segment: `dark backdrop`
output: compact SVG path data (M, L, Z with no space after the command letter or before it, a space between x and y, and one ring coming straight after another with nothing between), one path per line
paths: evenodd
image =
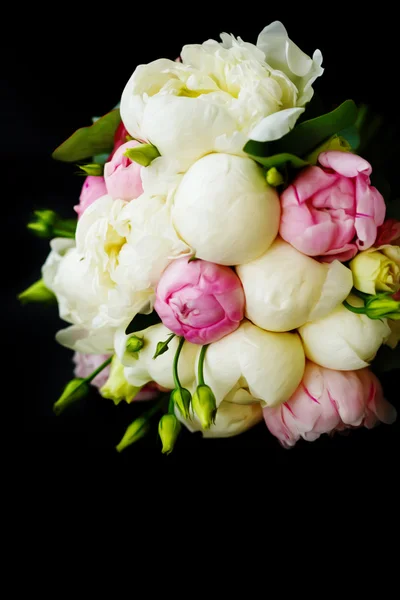
M116 14L84 15L81 10L60 12L51 25L27 20L20 33L21 46L15 54L9 50L2 81L2 121L1 172L8 185L1 202L7 214L5 236L6 272L3 276L4 324L12 344L9 370L2 376L8 383L6 397L15 400L17 408L24 408L24 426L19 422L12 433L15 447L34 475L44 469L48 474L72 472L82 468L88 475L95 468L122 468L132 475L148 467L170 473L197 463L203 475L221 464L226 471L233 467L238 478L248 477L252 465L259 465L264 473L276 467L285 477L289 469L318 473L328 469L338 478L345 468L354 474L367 470L373 475L394 470L400 447L400 426L381 426L372 431L361 430L331 439L325 436L315 443L300 443L291 451L283 450L262 424L240 436L226 440L202 440L200 434L183 433L171 457L161 457L156 431L120 456L113 450L125 428L138 412L137 407L124 405L117 406L93 394L57 419L51 411L62 387L72 376L71 352L55 344L53 333L62 326L55 308L36 306L19 307L15 299L17 293L40 277L40 267L48 253L48 241L35 239L24 228L31 212L35 208L52 208L66 217L73 217L72 207L78 198L82 179L74 175L75 167L52 161L50 155L53 149L79 127L89 124L92 116L106 113L118 102L125 83L137 65L161 57L175 59L184 43L198 43L227 31L254 43L260 30L272 20L281 19L299 46L310 54L318 47L323 53L326 72L314 85L329 106L350 98L367 102L390 119L398 120L398 34L393 23L375 9L374 16L333 13L328 15L323 7L317 9L305 8L295 14L286 10L243 13L233 10L228 16L197 3L191 7L156 10L155 23L144 8L126 9L121 21ZM387 397L398 402L398 370L383 379Z

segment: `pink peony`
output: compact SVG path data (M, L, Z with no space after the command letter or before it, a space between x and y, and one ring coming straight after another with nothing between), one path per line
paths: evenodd
M376 247L383 245L389 244L396 245L400 245L400 221L393 219L388 219L378 228L378 232L375 244Z
M88 207L99 198L107 194L107 190L104 178L100 176L88 176L85 180L82 188L79 201L79 205L74 206L74 210L78 213L78 219Z
M166 327L178 335L195 344L207 344L218 340L237 329L244 316L244 308L245 302L243 289L239 279L233 270L228 267L201 260L190 261L186 258L181 258L171 263L164 272L157 287L155 309Z
M280 229L280 236L305 255L323 257L328 261L336 259L346 261L354 257L358 250L365 250L373 245L377 236L377 229L384 221L386 208L383 197L370 183L371 165L362 158L349 152L329 151L320 154L318 159L321 166L311 166L301 171L294 181L281 195L282 211Z
M381 385L373 373L368 368L356 371L337 371L324 368L308 361L302 382L290 399L286 402L276 407L263 409L264 419L270 432L276 437L285 448L293 447L300 438L310 441L316 440L324 433L331 433L349 428L364 426L371 429L380 421L389 424L393 423L396 418L396 409L384 399Z
M114 146L112 151L108 159L109 162L119 148L119 147L126 143L130 138L129 134L125 127L123 123L121 122L118 127L115 133L114 138Z
M133 140L120 145L112 157L111 160L104 165L104 176L108 194L115 199L130 200L135 199L143 193L141 177L141 165L132 161L124 154L127 149L138 146L139 142Z

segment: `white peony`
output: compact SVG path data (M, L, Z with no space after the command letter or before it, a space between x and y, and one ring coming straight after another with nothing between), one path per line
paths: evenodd
M326 316L349 295L353 284L352 272L339 261L323 264L301 253L280 238L277 238L265 254L253 261L237 267L236 271L242 283L246 298L246 316L256 325L269 331L289 331L297 328L306 323Z
M374 358L379 348L391 335L391 330L386 319L371 319L365 315L352 313L342 303L329 315L321 319L306 324L299 328L299 333L302 339L307 359L308 358L317 364L330 369L339 370L355 370L368 367ZM348 299L349 303L355 306L362 306L363 302L358 297L351 295Z
M172 216L175 227L182 239L194 249L196 257L223 265L235 265L251 261L265 252L274 240L278 232L280 215L280 206L277 191L267 184L261 168L251 159L217 152L204 157L197 161L182 178L175 194Z
M51 254L44 268L46 280L53 279L46 284L57 296L60 306L60 317L74 325L57 333L57 340L63 345L81 352L105 353L112 351L114 334L118 328L127 326L138 312L146 313L151 312L155 298L155 290L162 273L171 260L184 254L190 254L191 250L177 235L171 223L170 201L164 196L143 196L129 203L103 196L87 208L79 220L76 235L76 249L69 249L63 256Z
M220 404L217 412L215 422L209 429L203 430L200 422L196 415L191 416L191 420L184 419L179 410L175 409L175 414L182 424L191 432L201 431L204 438L223 438L235 436L248 430L262 420L262 409L260 404L242 405L225 401Z
M321 52L316 51L312 59L307 56L288 38L286 30L280 22L274 22L261 32L256 46L226 34L221 35L222 43L212 40L184 47L181 54L182 63L160 59L146 65L138 66L124 89L121 100L121 116L126 128L133 137L147 140L156 146L161 153L178 159L182 173L197 159L211 152L241 153L244 145L248 139L268 141L280 138L292 128L313 94L312 82L323 73Z

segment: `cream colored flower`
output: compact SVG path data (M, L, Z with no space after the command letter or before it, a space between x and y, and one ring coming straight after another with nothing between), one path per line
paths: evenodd
M384 245L377 248L371 248L356 255L349 265L353 275L354 283L354 287L360 291L365 293L374 295L380 292L389 292L396 293L400 288L400 246Z

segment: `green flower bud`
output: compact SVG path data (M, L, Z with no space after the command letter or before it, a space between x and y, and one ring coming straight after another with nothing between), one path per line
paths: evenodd
M105 398L110 399L117 405L124 400L128 403L132 402L135 397L141 388L130 385L124 375L124 367L115 354L111 360L110 374L107 381L100 390L100 394Z
M204 384L198 386L192 400L192 406L202 425L203 429L207 429L214 423L217 410L215 397L210 387Z
M170 454L172 451L181 429L181 425L180 423L174 414L166 414L160 419L158 429L159 435L161 439L162 443L162 454Z
M43 303L55 301L56 298L52 291L47 288L44 284L43 280L40 279L18 295L18 298L21 304L34 303L43 302Z
M267 171L266 176L267 183L271 186L276 187L280 185L284 182L284 178L280 172L275 168L277 167L272 167Z
M126 156L131 160L145 167L151 164L154 159L160 156L160 154L155 146L151 144L139 144L141 145L131 148L127 149L124 154Z
M141 338L135 335L132 335L128 340L126 344L126 351L131 354L137 354L143 347L144 343L143 338Z
M150 428L148 420L144 417L140 417L129 425L123 437L119 443L116 447L116 451L120 452L130 445L134 443L143 437L147 434Z
M365 304L365 313L370 319L388 318L396 320L400 320L400 301L396 301L390 294L379 294L368 299Z
M83 378L77 378L72 380L68 383L64 389L63 393L53 406L53 410L57 416L62 413L69 405L77 401L88 394L89 390L89 386Z
M91 164L81 165L77 165L86 175L91 176L102 176L103 174L103 169L104 171L103 165L96 163L89 163Z
M180 387L173 390L170 397L179 410L182 415L185 419L190 419L190 415L189 411L190 405L192 398L189 390Z

